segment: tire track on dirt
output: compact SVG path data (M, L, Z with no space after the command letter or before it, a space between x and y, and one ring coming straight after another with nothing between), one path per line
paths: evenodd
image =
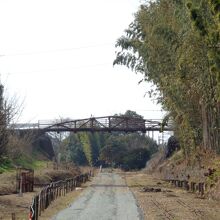
M203 211L199 210L201 209L196 209L186 203L182 200L178 199L177 202L179 204L187 209L198 217L200 218L205 216Z
M164 206L165 205L161 203L154 199L155 200L151 200L151 202L158 210L158 211L162 212L160 216L161 218L167 220L171 220L175 219L175 215L174 217L173 213L169 213L173 210L169 210Z

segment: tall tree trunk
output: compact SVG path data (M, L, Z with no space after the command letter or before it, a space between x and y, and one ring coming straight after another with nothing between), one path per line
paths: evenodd
M205 105L203 104L201 105L202 117L202 124L203 140L203 146L205 149L209 149L211 147L209 141L208 120L207 109Z

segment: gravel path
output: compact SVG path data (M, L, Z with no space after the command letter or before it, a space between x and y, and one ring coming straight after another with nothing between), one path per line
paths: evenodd
M58 213L52 220L71 220L75 219L80 220L128 220L138 220L143 219L141 212L132 193L127 186L124 180L116 173L102 172L97 175L94 179L90 187L88 187L76 201L70 205L70 207Z

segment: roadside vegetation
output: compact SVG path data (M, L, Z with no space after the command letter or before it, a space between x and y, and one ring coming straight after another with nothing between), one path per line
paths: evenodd
M136 72L143 74L143 82L147 81L152 83L156 86L156 90L150 92L151 95L156 97L158 101L168 113L167 117L163 118L166 125L168 119L173 121L176 136L184 153L185 158L195 157L197 152L203 151L216 153L220 153L220 77L219 22L220 5L219 1L199 0L190 0L186 1L172 0L157 0L141 5L135 16L134 20L126 30L124 35L117 40L116 46L118 50L114 65L124 65Z
M220 13L220 2L208 0L188 0L184 1L176 0L156 0L143 3L134 16L134 20L125 31L123 36L119 37L116 43L117 53L114 61L114 65L122 65L126 66L135 72L143 74L143 79L140 83L148 82L152 83L156 88L148 93L160 103L167 114L164 118L162 126L166 125L169 120L173 125L175 139L179 141L177 146L170 142L168 147L159 151L147 165L147 170L155 172L157 171L162 178L188 178L192 181L196 180L205 181L213 198L220 198L220 168L219 164L220 156L220 88L220 21L219 17Z
M52 145L47 147L42 153L42 149L37 142L39 141L35 134L30 132L24 132L16 133L16 131L13 131L13 125L19 116L21 112L22 108L22 104L20 105L15 97L10 99L5 97L4 92L4 86L0 83L0 174L8 171L12 171L18 166L25 168L35 169L35 168L39 167L41 163L44 163L44 159L48 159L52 156L51 151L48 155L48 148L52 148ZM42 138L46 139L46 136L44 135Z

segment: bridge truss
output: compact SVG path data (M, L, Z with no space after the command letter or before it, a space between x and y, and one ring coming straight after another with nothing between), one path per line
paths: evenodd
M14 124L12 129L19 130L40 130L44 132L102 132L142 132L144 133L148 131L173 131L172 126L168 124L164 125L162 124L162 120L149 120L136 117L116 116L108 116L104 117L94 117L83 119L74 120L66 119L61 119L49 121L39 121L38 123L24 124Z

